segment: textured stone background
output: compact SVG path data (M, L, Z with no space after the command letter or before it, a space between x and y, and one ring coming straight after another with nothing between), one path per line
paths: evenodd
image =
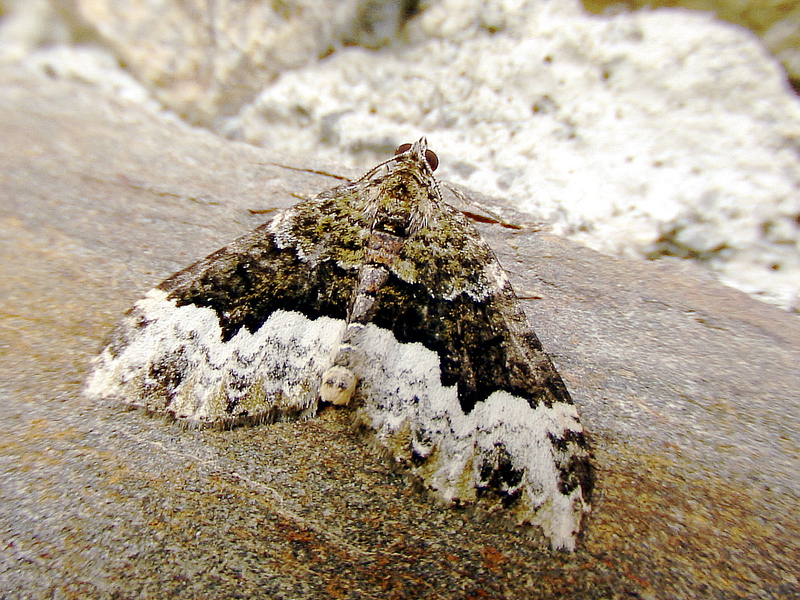
M488 195L502 197L513 206L553 225L558 234L611 255L655 259L674 256L694 262L737 289L797 313L800 309L800 102L786 79L796 61L798 0L761 2L693 0L680 4L715 12L666 8L625 12L622 8L636 4L581 3L577 0L375 0L262 2L258 0L0 0L0 62L24 62L45 72L95 84L161 112L165 109L224 136L286 153L304 154L366 169L401 143L425 134L442 159L442 176Z
M442 175L483 193L496 196L554 226L559 234L612 255L655 259L672 255L693 261L740 290L793 311L800 308L800 102L787 81L797 29L797 2L695 2L717 14L673 8L624 12L621 5L587 7L606 11L601 17L590 14L578 0L353 0L334 2L235 0L19 0L0 4L0 61L23 61L60 76L89 82L200 124L224 136L283 152L311 155L365 169L401 143L425 133L443 160ZM731 22L749 25L760 37Z
M768 49L781 61L796 89L800 88L800 4L794 0L582 0L587 10L601 14L623 10L650 9L665 7L677 7L710 12L729 22L749 29L761 38Z
M713 263L792 304L800 271L800 109L777 63L744 31L689 12L648 11L608 18L585 16L574 2L381 1L291 1L20 0L0 2L0 400L0 598L77 598L791 598L800 596L797 568L800 557L800 324L795 316L717 284L703 269ZM401 143L425 132L442 160L441 175L491 192L495 199L467 192L481 210L524 228L479 225L509 273L535 329L569 385L594 445L599 473L595 507L575 555L554 554L538 539L486 515L442 508L391 467L349 428L345 412L329 411L312 421L225 431L188 431L142 414L88 403L79 393L90 361L121 314L151 286L258 225L279 209L363 172ZM710 2L699 6L755 31L796 78L797 2ZM652 253L694 257L697 261L633 261L605 256L553 234L541 223L545 216L575 239L630 240L651 235ZM673 221L658 221L637 210L649 192L687 208ZM534 184L538 214L509 208L520 181ZM614 221L599 210L604 185L628 178L631 188L612 189ZM507 63L505 48L525 47L524 60ZM542 214L547 202L562 202L562 213ZM517 4L528 19L509 17ZM219 134L265 145L263 150ZM577 212L581 200L596 212Z
M599 475L595 506L576 554L552 554L539 539L482 514L442 508L373 453L366 442L349 431L345 412L327 411L314 421L221 431L188 431L136 412L89 404L79 392L89 361L126 308L155 283L264 221L272 210L337 184L333 176L355 174L330 163L261 150L189 127L96 86L16 67L0 68L0 414L0 587L3 598L649 598L791 598L800 594L796 568L800 555L799 482L800 416L800 324L795 316L719 285L686 262L643 263L607 257L551 235L496 201L473 194L474 201L524 229L479 225L511 276L530 318L573 393L595 449Z

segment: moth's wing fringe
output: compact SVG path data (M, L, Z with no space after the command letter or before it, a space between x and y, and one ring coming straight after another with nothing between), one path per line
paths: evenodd
M550 544L546 544L547 538L541 527L533 527L528 523L520 523L508 518L502 510L492 509L480 501L474 502L449 501L443 498L438 491L428 486L423 477L413 472L406 463L397 460L390 449L379 440L377 433L370 425L367 418L358 410L353 410L351 414L350 431L368 442L371 453L379 458L391 472L401 475L413 488L415 492L422 494L434 505L466 515L469 520L490 523L492 527L498 527L506 531L532 540L542 547L542 551L557 552ZM577 539L582 539L584 534L582 527Z
M212 421L207 421L195 419L189 419L176 416L174 412L155 409L123 402L109 400L104 403L109 407L116 410L121 406L123 410L143 414L152 419L161 422L164 426L177 427L182 430L203 430L226 431L241 427L260 426L281 422L302 421L310 419L313 415L305 414L291 414L274 407L268 412L257 415L242 415L225 419L216 419Z

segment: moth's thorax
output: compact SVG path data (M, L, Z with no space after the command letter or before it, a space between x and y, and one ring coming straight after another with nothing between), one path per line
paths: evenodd
M410 156L399 165L391 169L389 173L373 179L368 186L368 202L365 211L372 220L372 230L406 238L427 225L434 204L441 201L438 187L431 173L425 171L425 167L416 163Z
M369 237L367 241L365 256L365 262L370 263L382 264L388 266L393 264L407 239L405 235L401 235L387 231L383 227L379 228L376 226ZM386 224L385 220L380 222Z

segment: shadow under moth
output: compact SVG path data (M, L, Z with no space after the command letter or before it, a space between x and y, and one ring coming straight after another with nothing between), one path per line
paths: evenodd
M347 405L400 464L448 503L481 504L490 510L501 509L519 523L540 526L554 548L573 549L585 513L589 512L593 477L590 454L573 400L528 322L504 272L487 243L462 214L444 202L433 173L438 161L423 138L361 177L294 206L248 234L154 287L127 313L96 360L84 392L93 399L116 401L171 416L186 423L224 425L314 417L320 405Z

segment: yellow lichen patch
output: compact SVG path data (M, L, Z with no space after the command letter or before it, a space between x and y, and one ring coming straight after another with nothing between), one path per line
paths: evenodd
M262 379L257 379L252 385L248 387L247 392L238 402L236 406L236 410L238 414L246 414L254 417L260 413L264 413L268 407L271 408L272 404L269 400L266 392L264 383Z
M385 436L381 440L398 463L409 464L412 458L411 433L410 423L406 419L400 427L390 434Z

